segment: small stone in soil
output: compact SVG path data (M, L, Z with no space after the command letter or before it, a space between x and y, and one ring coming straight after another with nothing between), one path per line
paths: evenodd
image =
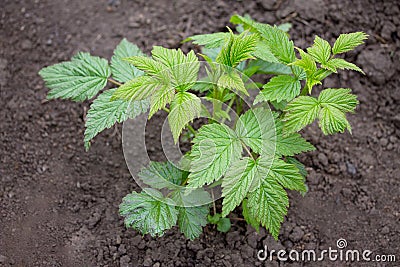
M144 259L143 266L147 267L152 266L153 261L152 260L150 257L147 257Z
M33 45L31 41L27 39L25 41L24 39L21 43L21 48L24 50L29 50L31 49Z
M289 239L294 242L297 242L301 240L304 235L304 232L300 227L296 226L293 230L291 234L289 235Z
M329 162L328 164L328 159L326 155L323 153L319 153L318 155L318 159L320 163L324 166L328 166Z
M130 257L127 255L124 256L120 258L120 266L123 267L128 267L130 262Z
M7 258L6 256L2 255L0 255L0 263L4 264L6 262Z
M384 226L381 231L382 234L389 234L390 232L390 230L388 226Z
M347 172L352 175L355 175L357 172L356 168L352 163L348 162L346 162Z

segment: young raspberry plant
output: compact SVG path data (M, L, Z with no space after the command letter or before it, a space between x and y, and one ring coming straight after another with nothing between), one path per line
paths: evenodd
M304 139L298 132L316 120L323 133L328 135L352 130L346 115L353 112L358 104L357 97L347 88L332 88L322 89L322 81L328 76L341 70L353 70L363 73L360 68L340 57L340 54L350 51L362 44L368 36L362 32L341 34L332 46L328 41L316 36L313 45L306 49L296 48L287 33L291 25L272 26L257 22L246 16L234 15L229 22L237 25L235 34L231 29L223 32L191 36L183 42L190 42L202 49L198 56L193 50L186 54L179 49L169 49L158 46L152 47L151 56L146 55L135 45L125 39L116 47L110 65L107 60L85 53L79 53L70 60L44 68L39 72L49 90L48 99L67 99L79 102L96 98L92 103L86 117L84 143L86 150L90 148L91 140L99 133L105 129L148 112L149 119L158 112L168 112L168 122L175 144L184 139L192 144L190 151L184 155L178 165L171 162L151 162L138 173L138 177L146 186L141 193L133 192L124 197L120 206L120 213L125 219L125 224L145 234L159 236L176 225L187 238L194 239L200 236L203 227L209 223L216 226L219 231L229 231L232 219L244 220L258 231L260 226L265 227L276 240L289 205L287 190L295 190L303 194L307 192L305 166L293 157L300 153L315 150L314 146ZM193 128L193 121L201 116L209 119L197 131ZM270 78L266 84L252 82L251 77L256 74ZM221 188L222 203L217 205L214 193L217 188ZM232 218L231 211L242 212L243 218ZM101 91L109 84L114 88ZM318 93L312 95L314 87L318 89Z

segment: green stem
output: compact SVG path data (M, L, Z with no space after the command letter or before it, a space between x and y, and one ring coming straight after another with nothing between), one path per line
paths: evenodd
M227 106L226 111L229 117L229 114L232 108L232 106L236 98L236 96L233 96L229 103L228 104L228 108ZM223 118L221 122L222 125L225 121L226 119L227 118Z
M196 131L192 126L188 124L187 127L190 132L195 136L196 135Z
M247 146L242 142L241 143L242 145L245 150L252 159L255 160L253 156Z
M300 94L300 96L306 96L308 94L309 88L308 89L307 80L306 83L302 90Z
M213 189L211 189L211 193L213 206L213 214L214 216L217 212L216 207L214 194Z
M114 85L121 86L124 84L118 82L115 80L111 78L108 78L108 81L114 84Z
M161 109L165 111L168 113L170 113L170 110L168 108L164 107Z

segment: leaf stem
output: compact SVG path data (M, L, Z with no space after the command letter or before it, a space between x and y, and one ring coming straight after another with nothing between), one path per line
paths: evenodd
M253 156L247 146L242 142L241 141L242 145L250 157L254 160L255 160Z
M236 96L233 96L229 103L228 104L228 108L227 106L226 111L228 115L228 117L231 110L232 110L232 106L236 98ZM227 118L223 118L221 122L222 125L225 121L226 119Z
M115 80L111 78L108 78L107 80L115 85L120 86L124 85L123 84L118 82L118 81Z
M228 219L232 220L241 221L245 221L245 219L243 218L238 217L235 217L231 218Z
M307 83L306 83L302 90L300 94L300 96L306 96L308 93L309 89Z
M168 108L164 107L161 109L165 111L168 113L170 113L170 110Z
M196 130L189 124L187 124L187 127L190 132L195 136L196 134Z
M215 199L213 189L211 189L211 194L213 205L213 214L215 215L217 213L216 208Z

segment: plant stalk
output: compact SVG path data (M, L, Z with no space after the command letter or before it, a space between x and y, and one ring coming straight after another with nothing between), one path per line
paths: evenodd
M108 78L108 81L114 84L114 85L121 86L124 84L120 83L117 81L111 78Z

